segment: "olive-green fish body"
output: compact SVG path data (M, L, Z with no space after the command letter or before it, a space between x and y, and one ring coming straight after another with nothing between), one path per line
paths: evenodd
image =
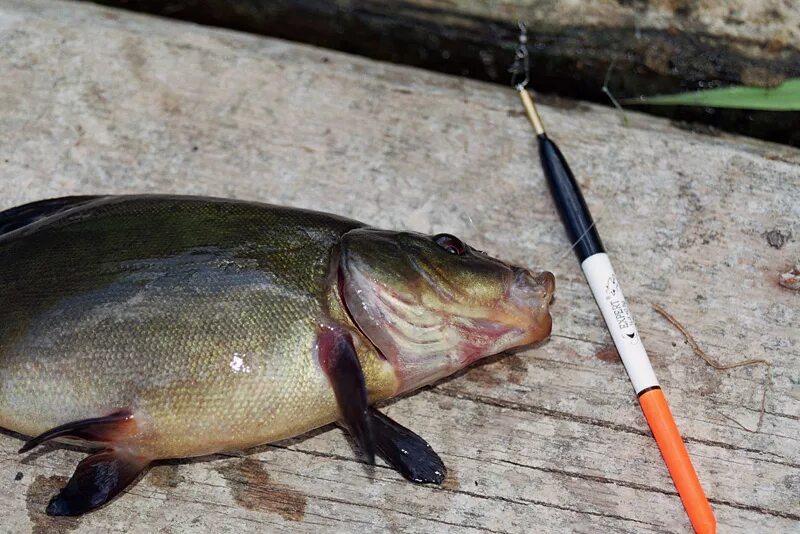
M76 442L101 449L80 462L73 477L46 509L50 515L77 515L102 506L135 480L152 460L202 455L253 446L291 437L338 420L351 433L369 462L376 453L412 482L441 483L446 473L440 458L423 439L371 407L374 403L418 388L451 374L482 357L538 341L550 334L549 304L554 288L553 275L511 266L472 249L453 236L377 230L357 222L322 213L232 200L162 196L66 197L29 204L0 213L0 426L32 437L20 452L52 439Z
M313 356L320 326L330 320L328 279L331 250L342 234L361 225L355 222L304 211L226 201L181 198L121 197L91 205L44 227L13 233L0 242L0 425L33 436L61 424L104 415L116 409L130 408L137 423L136 434L128 438L128 446L152 458L184 457L253 446L306 432L337 419L337 406L327 379ZM395 381L393 370L362 342L361 361L375 400L392 395Z

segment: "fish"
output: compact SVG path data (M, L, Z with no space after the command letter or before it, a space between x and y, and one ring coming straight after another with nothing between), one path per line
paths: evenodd
M376 454L412 483L442 484L447 472L442 460L423 438L380 412L374 405L433 383L485 357L538 343L550 335L552 324L549 308L555 287L553 274L511 265L467 245L453 235L384 230L336 215L240 200L168 195L112 195L52 198L0 212L0 427L28 437L21 454L51 440L85 447L88 452L64 487L48 502L47 515L80 515L104 506L137 479L154 460L203 456L229 450L243 450L299 435L335 422L351 434L365 462L374 463Z

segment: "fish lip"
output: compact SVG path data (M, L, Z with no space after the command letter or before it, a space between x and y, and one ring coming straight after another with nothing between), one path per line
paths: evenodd
M556 287L555 276L549 271L534 271L521 267L512 267L513 278L508 285L504 294L504 300L508 303L520 310L530 310L538 318L537 323L544 327L546 322L551 322L550 307L552 303Z

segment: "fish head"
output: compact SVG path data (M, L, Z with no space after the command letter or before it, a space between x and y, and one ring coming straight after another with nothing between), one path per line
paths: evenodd
M338 262L338 284L340 297L352 320L361 332L392 365L400 383L399 393L415 389L449 375L481 358L538 342L549 336L552 324L549 308L556 281L550 272L535 272L508 264L470 247L448 233L431 236L415 233L359 228L345 234L340 243Z

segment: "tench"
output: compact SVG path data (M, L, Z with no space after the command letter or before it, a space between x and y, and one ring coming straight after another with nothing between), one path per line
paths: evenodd
M89 447L93 452L80 463L71 479L46 507L49 515L79 515L103 505L128 486L153 460L205 455L228 450L239 450L295 436L336 421L351 433L368 462L376 453L405 477L419 483L441 483L446 471L439 457L423 439L370 406L443 378L483 357L540 341L551 333L549 305L554 289L554 275L506 264L468 246L453 236L382 230L325 213L234 200L169 196L87 196L46 200L0 212L0 426L32 437L20 453L52 439Z

